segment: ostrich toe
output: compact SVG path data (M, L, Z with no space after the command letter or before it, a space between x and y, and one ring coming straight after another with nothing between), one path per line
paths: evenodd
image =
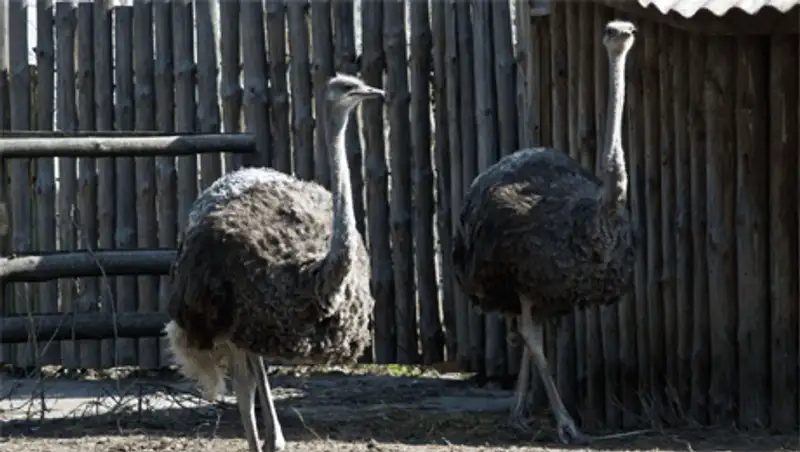
M588 443L588 438L577 428L573 419L569 415L563 416L565 415L557 416L557 434L562 444L584 444Z

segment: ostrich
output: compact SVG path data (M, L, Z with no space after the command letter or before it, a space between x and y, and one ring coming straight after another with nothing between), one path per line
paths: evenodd
M474 179L464 198L459 227L454 237L453 260L455 278L464 293L483 310L520 316L519 334L525 343L511 415L512 424L522 423L523 406L529 384L532 358L541 376L557 425L559 439L564 443L586 440L566 409L551 376L543 350L542 325L546 319L560 317L573 311L574 306L612 303L631 289L634 254L631 226L627 206L627 176L623 153L621 128L625 86L624 79L626 57L634 42L635 25L624 21L611 21L605 27L603 39L609 58L610 86L606 131L599 178L583 168L578 162L555 148L539 148L520 150L503 158Z
M291 364L355 362L371 341L370 324L374 303L369 286L369 262L364 242L356 228L345 144L345 132L350 114L364 99L383 98L384 92L352 76L338 74L326 83L327 140L332 170L332 192L313 182L304 181L268 168L246 168L225 175L208 187L194 202L171 275L170 320L165 328L172 353L184 376L197 381L206 398L213 400L224 387L225 370L230 370L237 403L250 452L260 452L254 409L254 394L257 386L264 413L264 451L284 450L285 441L272 398L263 359Z

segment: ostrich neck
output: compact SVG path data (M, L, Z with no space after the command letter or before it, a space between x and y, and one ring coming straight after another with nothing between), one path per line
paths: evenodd
M332 228L331 245L329 256L336 258L347 254L354 242L356 229L349 169L346 153L345 140L346 129L349 121L350 110L329 105L327 111L328 117L327 128L328 148L331 170L331 190L333 203L332 214Z
M617 54L609 54L609 99L606 121L605 141L601 163L601 172L604 184L603 197L603 205L615 210L627 201L627 176L622 143L622 121L625 93L625 67L627 52Z

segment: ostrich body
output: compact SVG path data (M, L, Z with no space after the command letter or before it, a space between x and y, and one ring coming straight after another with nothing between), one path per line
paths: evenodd
M264 414L265 451L282 450L286 444L277 418L262 358L284 363L353 363L371 342L370 321L374 305L369 286L369 260L362 238L356 228L344 138L350 112L364 99L383 96L383 92L349 76L339 75L329 80L326 90L328 144L332 171L332 192L313 182L303 181L272 169L246 168L223 176L202 192L194 203L177 258L171 270L172 289L166 330L173 355L184 376L198 381L206 397L213 400L224 387L225 372L229 369L250 452L261 451L254 413L254 394L258 386Z
M484 310L520 316L519 333L525 344L512 411L512 422L520 423L530 376L531 357L541 376L556 420L560 441L582 440L583 436L564 406L551 376L543 350L542 325L545 320L572 312L575 307L613 302L631 290L634 255L631 227L627 206L627 177L622 146L621 128L624 99L624 76L626 56L634 41L635 27L630 22L611 21L606 25L603 40L609 56L610 88L605 140L599 177L586 170L575 160L556 149L540 148L521 150L501 159L474 180L463 201L459 227L454 238L453 260L456 281L473 302Z

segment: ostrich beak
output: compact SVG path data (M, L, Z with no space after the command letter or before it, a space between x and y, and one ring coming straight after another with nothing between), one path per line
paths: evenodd
M385 93L383 90L369 86L364 86L358 90L357 94L362 97L367 99L372 98L378 98L385 99Z

